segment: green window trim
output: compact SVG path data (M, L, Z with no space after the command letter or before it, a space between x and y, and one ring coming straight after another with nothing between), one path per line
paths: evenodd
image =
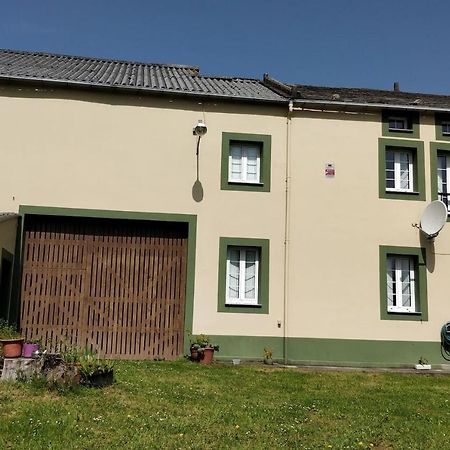
M435 122L436 140L446 141L450 141L450 135L444 135L442 131L442 123L445 122L450 122L450 114L435 113Z
M387 246L379 246L379 266L380 288L380 320L428 321L427 277L426 258L426 248ZM387 255L412 256L416 257L417 265L417 271L418 287L416 284L416 307L420 312L411 313L395 312L388 312L387 285Z
M268 314L269 310L269 239L225 237L220 237L219 244L218 303L218 312L239 313ZM250 247L257 247L260 252L259 274L258 293L259 291L258 305L252 306L230 305L226 305L226 283L227 261L227 251L229 246Z
M418 141L394 139L379 138L379 156L378 160L379 188L379 198L405 200L426 201L425 184L424 146L423 141ZM387 191L386 188L385 170L386 166L386 152L388 148L399 149L404 149L411 150L415 154L414 173L414 192L403 192Z
M382 135L388 137L410 138L415 139L420 139L420 114L417 112L397 110L383 110L382 113ZM389 129L389 117L405 117L411 124L412 128L405 130L393 130Z
M450 156L450 143L444 143L430 142L430 168L431 196L431 200L438 200L438 190L437 167L437 159L438 153L446 153L446 156ZM447 217L447 222L450 222L450 217Z
M222 137L221 173L221 190L247 191L270 192L271 176L271 135L239 133L223 132ZM260 166L260 183L256 184L237 182L230 182L228 178L230 145L232 141L257 143L261 145Z

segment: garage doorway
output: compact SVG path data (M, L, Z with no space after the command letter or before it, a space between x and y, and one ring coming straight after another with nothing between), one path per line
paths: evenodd
M21 328L28 338L41 338L53 350L60 344L72 346L93 348L101 357L128 359L174 359L183 354L184 317L185 313L188 225L183 223L136 220L26 215L24 226L24 236L21 296Z

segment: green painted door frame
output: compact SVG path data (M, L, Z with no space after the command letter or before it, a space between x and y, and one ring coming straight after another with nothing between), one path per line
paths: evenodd
M113 219L118 219L183 223L188 225L188 240L185 306L184 335L184 354L189 353L189 335L192 331L193 315L194 292L197 219L196 215L164 213L132 212L128 211L100 210L49 207L37 206L21 205L19 208L19 214L21 217L21 226L18 230L18 234L16 250L16 259L14 281L14 298L15 308L13 312L13 318L18 322L20 310L20 289L22 265L23 244L23 230L27 215L38 215Z

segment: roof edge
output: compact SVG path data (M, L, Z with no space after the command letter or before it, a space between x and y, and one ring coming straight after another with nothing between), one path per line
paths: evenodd
M0 83L22 84L26 84L38 86L45 86L66 87L84 89L90 91L109 91L107 90L120 91L123 93L136 93L140 95L155 95L166 96L189 97L200 99L217 99L234 102L240 102L261 103L279 105L288 103L288 99L265 99L254 97L231 97L227 95L213 94L202 92L191 92L172 90L168 89L164 90L158 89L141 89L134 86L118 85L94 85L87 82L83 82L62 80L51 80L46 78L24 77L18 77L4 76L0 75Z
M385 109L389 109L428 112L426 111L445 112L450 112L450 108L442 108L430 106L424 106L395 104L375 103L346 102L320 100L306 99L292 99L294 106L297 104L309 105L313 105L325 107L328 109L340 109L336 107L350 109L351 106L355 109L373 109L378 110Z

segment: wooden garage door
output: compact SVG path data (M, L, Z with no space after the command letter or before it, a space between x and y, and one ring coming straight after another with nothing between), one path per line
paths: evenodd
M25 223L21 304L21 328L28 338L42 338L52 350L62 345L92 348L105 358L142 359L156 358L173 359L183 354L183 334L186 278L187 225L161 222L54 217L44 216L27 216Z

